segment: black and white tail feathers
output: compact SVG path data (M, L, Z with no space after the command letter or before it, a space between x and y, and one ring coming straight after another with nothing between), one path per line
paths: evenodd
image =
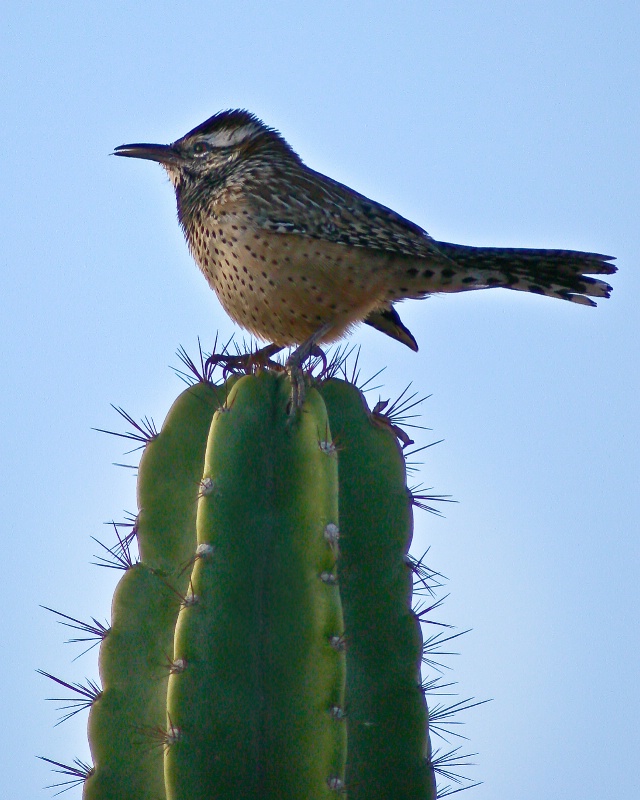
M600 254L569 250L479 247L466 246L444 242L434 242L435 248L452 262L451 270L442 269L443 286L435 290L445 292L494 287L501 287L530 292L591 306L597 305L591 298L608 298L613 288L607 283L590 275L611 275L618 269L611 263L613 257Z

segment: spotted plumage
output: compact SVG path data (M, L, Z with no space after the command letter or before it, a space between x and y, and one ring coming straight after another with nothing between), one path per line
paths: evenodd
M408 298L421 298L436 292L457 292L495 287L502 287L555 297L586 305L595 305L591 297L608 297L612 287L594 276L615 273L610 256L565 250L472 247L436 241L423 229L388 208L307 167L279 133L248 112L236 110L218 113L170 145L133 144L116 148L115 154L158 161L165 167L176 191L179 218L192 254L229 316L256 336L281 346L333 341L344 335L354 324L364 321L417 351L416 341L401 321L393 304Z

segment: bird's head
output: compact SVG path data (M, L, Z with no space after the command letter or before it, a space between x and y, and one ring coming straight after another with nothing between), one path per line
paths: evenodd
M256 155L271 153L285 154L297 158L294 152L279 133L246 110L228 110L216 114L171 144L166 145L145 143L126 144L115 148L114 155L157 161L165 168L176 190L187 180L196 181L200 178L221 176L227 173L236 163Z

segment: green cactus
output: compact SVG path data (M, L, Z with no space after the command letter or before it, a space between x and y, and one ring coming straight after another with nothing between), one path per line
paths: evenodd
M423 643L419 620L411 607L414 574L407 554L412 534L412 496L407 487L404 458L392 426L368 410L361 392L348 382L329 378L309 390L303 407L293 416L286 410L291 385L284 374L264 370L215 386L203 380L189 387L175 402L159 434L149 438L139 468L136 531L141 560L129 566L114 593L111 626L102 639L99 661L102 690L90 699L89 737L94 766L77 770L87 800L311 800L348 795L355 800L434 800L437 763L430 750L427 708L420 673Z

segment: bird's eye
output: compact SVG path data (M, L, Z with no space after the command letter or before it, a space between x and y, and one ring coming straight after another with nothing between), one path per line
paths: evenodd
M193 149L193 153L196 155L203 155L210 149L207 143L203 141L199 141L194 144Z

